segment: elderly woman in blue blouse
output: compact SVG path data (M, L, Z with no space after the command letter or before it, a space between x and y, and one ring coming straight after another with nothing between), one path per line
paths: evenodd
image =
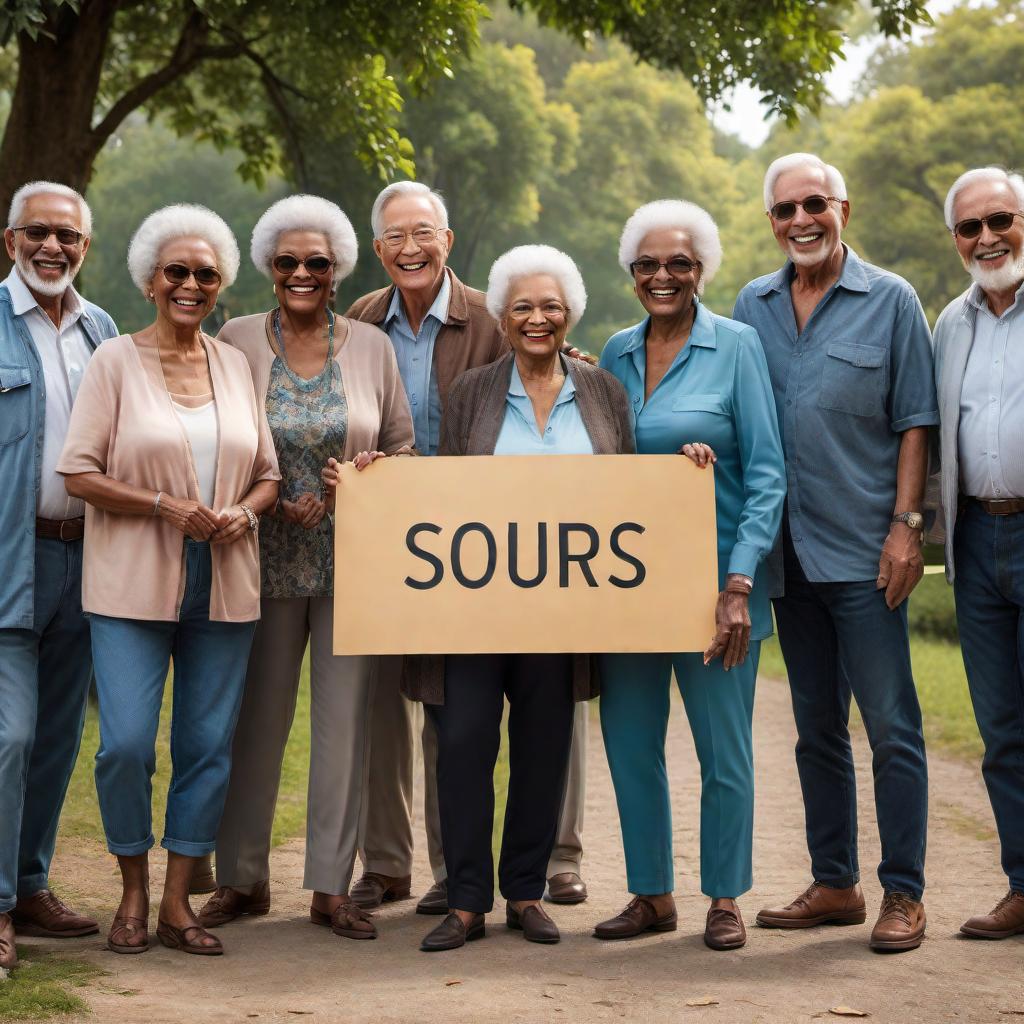
M638 208L623 229L618 257L648 315L642 322L611 337L599 362L623 383L632 405L638 453L687 455L700 466L715 463L720 592L716 612L716 634L705 653L606 655L601 659L603 735L617 797L632 902L618 916L595 926L595 936L609 940L676 928L670 801L664 752L673 669L684 703L701 767L701 885L711 902L703 938L711 949L735 949L745 944L745 931L736 898L750 888L753 810L752 711L760 642L772 632L768 596L757 572L779 529L785 491L784 464L768 370L756 331L708 311L699 296L722 262L718 229L706 210L685 201L659 201Z

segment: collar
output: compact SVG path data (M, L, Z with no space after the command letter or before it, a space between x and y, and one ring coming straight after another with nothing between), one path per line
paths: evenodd
M694 302L696 312L687 345L712 349L717 349L716 331L713 316L696 296ZM651 317L649 316L632 328L628 339L618 355L624 356L645 345Z
M854 250L842 242L845 255L843 265L836 287L841 287L849 291L866 293L870 291L870 286L864 263ZM755 294L763 298L770 292L781 292L788 289L795 273L795 268L792 260L788 259L781 269L775 274L762 281L754 287Z
M974 282L968 290L964 302L964 309L966 313L968 306L973 307L974 311L982 310L993 316L988 305L987 298L984 291L978 283ZM1019 312L1024 306L1024 281L1015 292L1015 302L1002 314L1003 318L1010 314Z
M572 399L576 392L576 388L563 356L559 356L565 376L564 382L554 404L559 405ZM523 398L528 397L513 353L508 396Z
M448 320L452 294L451 272L446 268L443 278L441 287L431 306L424 317L424 322L428 317L432 317L440 324L445 324ZM407 323L407 319L401 300L401 293L396 285L392 289L391 299L384 320L385 327L389 325L397 318Z
M15 265L3 283L10 293L13 313L18 316L23 316L34 308L42 311L36 299L22 278ZM69 285L63 296L62 317L62 328L69 326L79 319L83 311L82 301L73 285Z

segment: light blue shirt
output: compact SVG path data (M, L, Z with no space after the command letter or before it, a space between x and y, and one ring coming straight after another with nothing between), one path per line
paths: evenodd
M451 292L450 275L445 271L441 289L421 322L418 332L413 332L402 304L400 291L396 286L383 326L395 349L399 372L406 390L413 419L416 449L423 455L435 455L438 449L442 411L433 358L435 341L440 330L447 320Z
M576 389L568 372L548 418L543 435L538 428L531 400L527 394L514 358L504 417L495 447L494 455L536 455L549 454L570 455L593 454L593 446L582 419L576 397Z

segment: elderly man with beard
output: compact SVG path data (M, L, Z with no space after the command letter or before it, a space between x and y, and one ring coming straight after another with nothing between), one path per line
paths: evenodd
M999 940L1024 931L1024 578L1024 177L995 166L967 171L955 181L945 200L945 221L973 285L944 308L934 331L935 372L940 414L941 513L938 533L944 533L947 578L953 583L961 644L976 720L986 748L982 768L1000 838L1003 869L1009 880L1009 890L989 914L972 917L960 927L963 935Z
M756 922L765 927L804 928L827 923L861 923L867 918L857 856L856 786L848 726L851 694L856 698L872 749L876 810L883 856L877 872L885 895L869 945L878 952L917 948L925 933L923 894L927 807L927 771L919 705L911 669L906 599L922 576L922 504L927 465L927 428L938 423L929 332L918 298L908 282L864 261L840 239L851 212L841 173L810 153L780 157L766 171L764 203L778 244L788 258L782 270L749 283L739 294L733 317L756 328L765 350L775 397L786 462L788 495L779 542L767 566L775 571L774 604L780 643L787 667L798 734L796 757L802 790L813 882L786 907L761 910Z
M97 933L97 923L74 912L49 890L48 877L60 812L79 746L91 673L90 632L81 607L83 502L69 497L56 467L65 439L73 401L90 357L100 342L118 333L106 312L81 298L71 284L89 248L92 215L82 196L66 186L37 180L22 187L14 195L4 236L7 252L16 265L0 287L0 527L0 811L0 968L16 966L15 931L58 938Z

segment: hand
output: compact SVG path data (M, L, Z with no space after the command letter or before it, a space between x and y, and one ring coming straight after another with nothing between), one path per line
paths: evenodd
M894 610L908 597L924 574L921 531L912 529L903 523L893 523L883 545L875 589L885 589L885 598L888 609Z
M288 522L298 525L302 525L313 504L317 501L316 497L307 491L294 501L281 499L280 504L282 517Z
M598 357L586 352L584 352L573 346L567 344L563 349L563 353L571 358L577 359L588 363L595 366L598 362Z
M301 516L297 521L300 526L307 530L313 529L320 524L326 513L326 502L314 494L307 492L300 496L296 504L301 504Z
M677 453L685 456L691 460L698 468L703 469L710 463L713 464L717 462L717 456L713 450L709 445L699 442L685 444L679 449Z
M226 544L235 542L250 530L250 523L247 515L240 505L236 505L222 511L220 515L225 520L224 525L211 536L210 544Z
M191 539L198 541L206 541L227 522L222 516L199 502L191 499L177 499L162 493L156 514Z
M726 588L719 594L716 606L716 632L709 647L704 653L704 665L708 664L717 657L722 656L724 667L726 671L743 663L748 654L751 628L749 613L749 596L751 585L750 579L739 574L731 574L727 577Z
M378 458L386 458L386 453L379 451L370 452L364 451L358 454L353 461L353 464L358 471L361 471L370 465Z

